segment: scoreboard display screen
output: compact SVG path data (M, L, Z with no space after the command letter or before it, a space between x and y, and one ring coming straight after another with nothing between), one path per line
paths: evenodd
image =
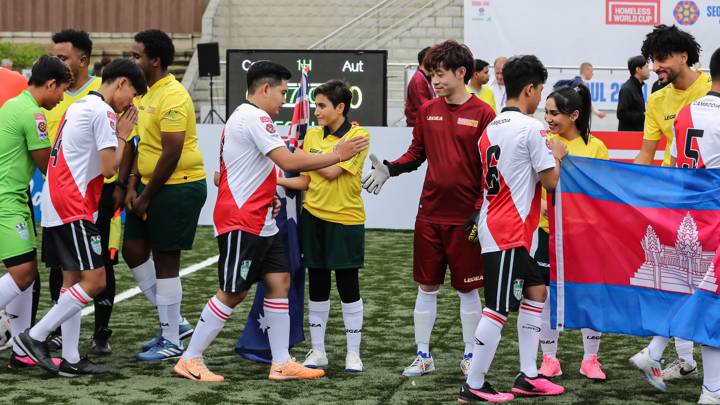
M333 79L345 81L349 86L353 95L349 117L350 121L355 121L364 126L386 126L387 110L387 77L386 73L387 51L381 50L359 51L327 50L249 50L227 49L226 117L229 117L236 107L246 100L247 92L247 72L252 63L262 60L269 60L285 66L293 74L288 84L288 91L285 102L278 116L274 117L275 123L279 125L289 125L292 119L295 100L299 90L299 85L302 68L309 66L310 95L310 125L317 125L313 114L314 104L314 90L323 83Z

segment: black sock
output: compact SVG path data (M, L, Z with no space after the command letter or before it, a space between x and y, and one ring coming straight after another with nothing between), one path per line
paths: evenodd
M113 266L106 263L105 271L106 271L106 289L94 299L94 306L95 310L94 314L95 320L95 330L96 332L103 329L109 329L109 323L113 308L116 287L115 284L115 276Z

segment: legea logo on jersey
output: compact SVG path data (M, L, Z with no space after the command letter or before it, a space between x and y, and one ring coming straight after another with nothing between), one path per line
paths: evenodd
M660 23L660 0L606 0L606 25L656 25Z
M442 116L438 116L431 115L427 116L426 115L426 120L429 121L443 121L443 117Z
M700 16L700 9L694 1L690 0L682 0L677 3L673 11L673 15L675 19L680 25L687 26L694 25L698 20Z

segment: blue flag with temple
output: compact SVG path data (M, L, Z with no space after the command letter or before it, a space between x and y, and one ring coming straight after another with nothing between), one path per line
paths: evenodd
M717 253L720 240L720 169L687 169L647 166L569 156L562 163L559 184L555 191L551 210L551 283L552 323L557 329L586 327L602 332L647 336L677 337L720 348L720 294Z
M290 338L290 347L304 341L304 304L305 272L300 249L300 238L298 218L302 208L302 194L298 191L277 187L277 196L283 205L276 219L279 230L277 237L281 237L286 249L291 279L289 293ZM235 347L235 352L249 360L270 364L272 359L267 332L268 326L264 319L263 303L265 291L264 282L258 282L255 297L244 330ZM306 66L303 70L289 134L285 140L291 152L301 146L309 123L309 85L308 76L309 70ZM279 176L293 177L299 173L289 173L280 171Z

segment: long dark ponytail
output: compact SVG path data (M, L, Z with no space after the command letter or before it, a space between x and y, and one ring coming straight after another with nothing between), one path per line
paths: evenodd
M590 89L583 83L578 83L571 86L563 86L555 88L551 94L547 98L551 98L554 100L558 110L563 114L570 115L577 110L580 114L575 121L575 125L586 145L589 140L592 110Z

